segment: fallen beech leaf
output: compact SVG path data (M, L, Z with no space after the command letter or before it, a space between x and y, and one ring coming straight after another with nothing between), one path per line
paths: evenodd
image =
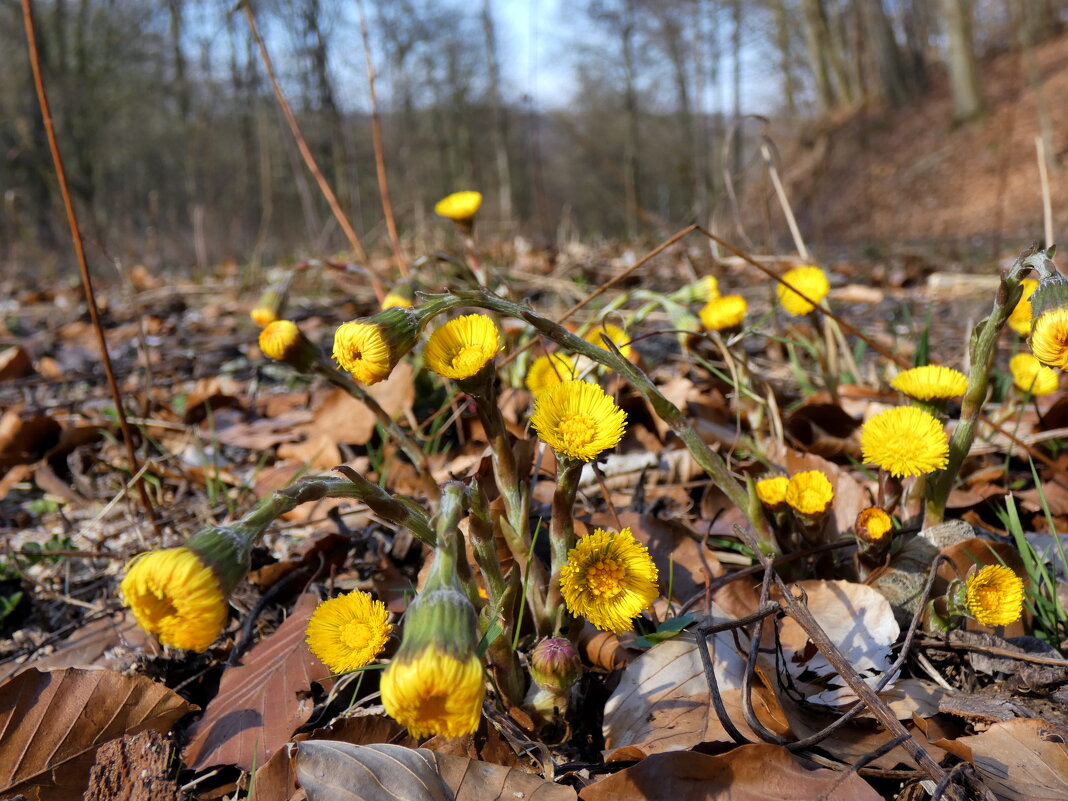
M819 402L809 402L789 414L784 421L785 430L809 453L824 457L845 456L859 459L861 455L859 437L856 432L862 423L847 413L839 406L833 403Z
M675 638L656 645L627 666L617 687L605 706L603 728L606 748L613 749L633 745L641 746L646 753L691 747L705 739L707 717L715 717L709 706L709 692L697 645L695 631L685 631ZM707 638L721 692L741 689L746 660L737 652L731 633L720 633ZM674 729L680 717L686 717L686 723L679 732ZM716 619L728 618L720 611Z
M522 771L456 756L387 744L364 746L320 740L298 742L295 764L298 780L311 801L490 801L520 799L535 801L575 801L575 791Z
M807 607L831 640L869 685L874 685L892 664L891 646L897 639L900 629L889 603L883 595L869 586L842 580L831 581L809 580L791 584L791 590L804 590ZM810 701L821 704L836 705L855 700L855 696L823 654L811 644L806 633L793 618L787 617L780 624L780 636L787 671Z
M184 760L195 770L214 765L233 764L244 770L251 770L253 764L265 764L272 754L290 739L294 731L308 719L315 704L304 695L313 683L331 675L331 671L310 652L303 638L307 622L318 601L317 596L309 593L301 596L289 618L272 634L260 642L244 657L242 665L229 668L223 673L218 694L209 704L204 715L190 730L190 741L183 753Z
M1068 801L1068 746L1062 733L1055 732L1042 719L1018 718L1013 720L995 724L981 734L958 738L954 744L967 750L966 754L953 749L955 753L973 763L985 782L999 798L1009 801Z
M28 375L33 372L33 367L28 353L20 345L15 345L0 352L0 381L14 380Z
M0 794L6 796L26 794L60 800L81 799L98 748L111 739L148 730L167 732L180 717L197 708L166 687L143 676L123 676L113 671L68 669L59 671L42 671L31 669L0 684Z
M582 801L647 801L651 799L670 799L674 801L813 801L818 798L827 801L878 801L882 797L857 774L845 774L822 768L811 770L805 767L784 747L760 744L740 746L722 755L712 756L694 752L675 752L653 755L630 767L584 788L579 796Z
M0 420L0 469L20 464L28 464L36 461L59 442L61 435L61 425L50 416L41 414L23 416L14 410L8 410Z

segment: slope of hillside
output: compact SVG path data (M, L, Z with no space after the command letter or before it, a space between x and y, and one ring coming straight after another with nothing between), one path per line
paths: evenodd
M945 79L937 78L927 95L900 109L863 108L826 123L791 142L782 142L785 175L806 237L817 246L900 243L933 240L966 242L983 249L1043 236L1042 205L1035 140L1040 132L1038 104L1023 58L1016 52L988 60L983 66L983 83L988 106L986 117L968 125L953 127L951 101ZM1035 50L1042 92L1052 125L1052 156L1057 165L1050 175L1055 240L1068 232L1068 164L1065 129L1068 118L1068 36L1058 36Z

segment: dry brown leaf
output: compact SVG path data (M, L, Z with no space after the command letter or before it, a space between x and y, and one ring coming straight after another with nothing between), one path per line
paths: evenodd
M817 401L807 403L789 414L784 420L785 430L809 453L824 457L843 456L860 459L861 455L859 436L856 432L862 423L847 413L837 404Z
M24 416L11 408L0 419L0 469L20 464L28 464L36 461L59 442L62 430L60 424L50 416L41 414L28 414Z
M214 765L232 764L250 771L254 764L265 764L274 752L290 739L294 731L308 719L315 704L306 696L313 682L320 681L331 675L331 671L310 652L303 637L307 622L319 599L309 593L301 596L289 618L272 634L260 642L244 657L242 665L229 668L223 673L218 694L209 704L203 717L190 730L190 741L183 753L184 760L195 770Z
M694 633L685 631L674 638L657 644L627 666L618 685L605 705L603 728L606 749L615 749L627 746L640 746L647 754L669 749L689 748L706 738L706 726L700 715L716 717L709 708L709 691ZM737 651L733 638L728 632L707 637L721 693L741 689L746 661ZM720 609L717 619L727 619Z
M675 752L653 755L630 767L582 789L579 797L584 801L650 801L654 799L670 799L674 801L813 801L818 798L827 801L879 801L882 797L856 774L845 774L822 768L810 770L783 747L760 744L741 746L716 757L694 752Z
M1005 801L1068 801L1068 750L1064 733L1052 730L1044 721L1027 718L1016 719L995 724L981 734L958 738L955 742L956 748L948 747L957 755L973 763L986 783L997 796Z
M0 685L0 794L46 794L51 800L81 799L97 750L109 740L151 729L167 732L180 717L197 708L166 687L143 676L123 676L113 671L69 669L49 672L33 669L20 674Z
M0 381L14 380L29 375L34 371L28 352L19 345L14 345L0 352Z
M501 801L519 799L534 801L575 801L575 791L522 771L462 757L388 744L364 746L320 740L309 740L298 744L295 765L299 782L306 792L310 801Z

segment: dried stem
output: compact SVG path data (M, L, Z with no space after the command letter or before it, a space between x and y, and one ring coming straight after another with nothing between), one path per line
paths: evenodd
M22 0L22 10L29 56L35 88L45 130L70 230L81 279L93 328L96 334L102 362L110 392L116 408L116 412L131 473L134 477L142 505L157 537L161 537L162 533L140 469L124 407L122 394L115 378L105 334L101 323L81 234L58 144L49 104L42 76L35 28L30 0Z

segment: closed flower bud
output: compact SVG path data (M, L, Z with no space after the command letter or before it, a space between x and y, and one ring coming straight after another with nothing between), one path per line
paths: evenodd
M581 675L582 667L579 655L575 647L569 640L562 638L550 638L541 641L530 654L530 673L535 682L544 689L558 695L565 693L575 684Z
M283 312L287 297L290 279L286 279L267 288L263 293L255 306L250 313L250 317L255 324L262 328L282 318Z
M261 351L269 358L286 363L301 372L307 372L318 362L320 354L315 345L305 337L296 324L287 320L278 320L269 324L259 334L259 344Z

